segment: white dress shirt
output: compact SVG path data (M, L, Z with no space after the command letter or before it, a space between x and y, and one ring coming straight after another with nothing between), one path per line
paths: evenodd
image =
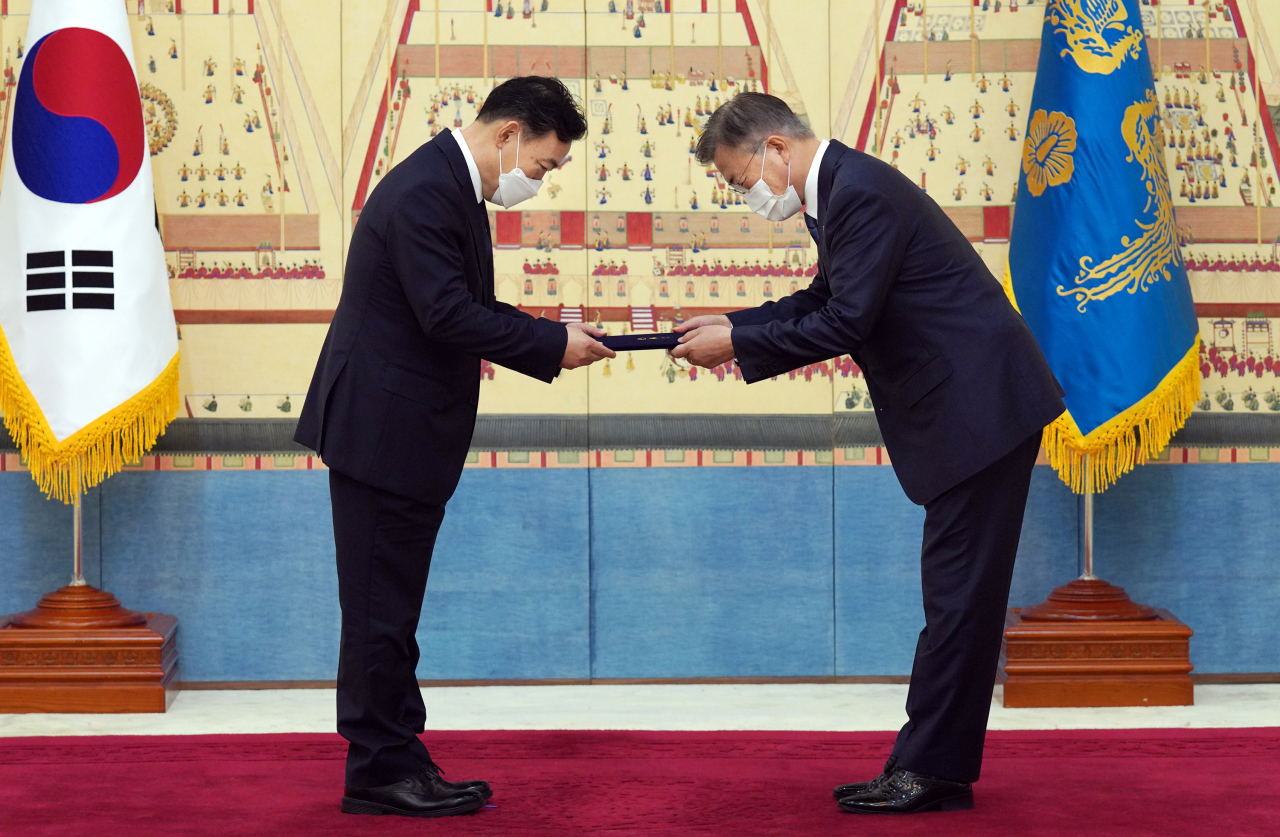
M475 194L477 203L480 203L483 199L481 187L481 180L478 168L470 151L461 129L453 128L451 131L461 149L469 171Z
M816 221L818 220L818 180L821 161L830 141L822 140L811 164L806 180L804 194L805 213Z

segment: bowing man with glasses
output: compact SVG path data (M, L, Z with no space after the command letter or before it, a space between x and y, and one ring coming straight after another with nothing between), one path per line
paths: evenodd
M300 418L295 440L320 454L329 469L341 617L341 634L337 684L337 729L348 741L343 812L431 817L468 813L483 807L492 793L487 782L446 782L420 739L427 714L415 674L420 651L415 639L435 538L464 466L476 419L482 358L549 384L561 370L584 366L616 354L598 341L600 329L536 318L495 299L491 239L485 200L509 209L537 193L545 175L558 167L588 128L579 104L559 79L519 76L495 87L470 126L441 133L391 169L371 193L352 234L342 292Z
M1010 586L1031 474L1044 428L1064 411L1063 392L1029 329L970 243L933 200L892 166L834 140L821 142L780 98L743 92L713 111L696 146L696 160L716 167L754 212L776 223L801 211L819 251L817 275L808 288L759 307L692 319L675 329L683 335L672 355L711 369L734 358L749 384L848 353L862 369L896 476L909 499L925 508L921 567L925 620L917 645L906 706L908 717L879 778L840 786L833 792L842 811L862 813L908 813L973 807L972 784L978 778Z

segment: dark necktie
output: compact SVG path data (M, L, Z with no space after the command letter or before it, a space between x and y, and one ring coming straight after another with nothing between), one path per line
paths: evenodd
M804 214L804 219L810 233L814 241L819 247L821 246L820 237L820 231L816 220L806 212Z

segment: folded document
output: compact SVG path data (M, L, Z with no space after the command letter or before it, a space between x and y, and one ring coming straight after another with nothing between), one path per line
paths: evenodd
M678 345L681 335L674 333L658 333L654 334L629 334L603 337L599 340L607 347L615 351L628 351L654 349L671 349Z

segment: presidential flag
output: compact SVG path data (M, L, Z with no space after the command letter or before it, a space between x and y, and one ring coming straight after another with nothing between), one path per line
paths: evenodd
M0 403L6 426L24 453L34 479L46 494L67 502L141 455L176 415L178 402L178 355L177 336L156 212L139 89L133 66L131 37L124 4L102 0L33 0L26 43L30 45L20 69L0 185Z
M1103 490L1136 465L1159 453L1185 421L1199 396L1198 327L1180 248L1164 155L1165 137L1138 0L1047 0L1038 69L1023 149L1006 285L1066 392L1067 412L1046 429L1044 439L1050 463L1074 491Z

